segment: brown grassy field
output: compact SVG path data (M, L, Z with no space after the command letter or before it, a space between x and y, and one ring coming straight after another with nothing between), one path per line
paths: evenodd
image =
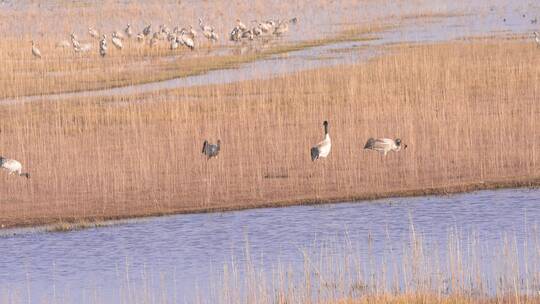
M502 186L535 185L540 181L539 120L540 57L535 45L518 41L491 41L457 42L435 45L406 45L387 48L388 54L366 63L297 73L268 80L256 80L226 85L190 88L145 95L7 105L0 112L0 144L2 155L20 160L32 175L31 180L0 174L0 224L10 226L107 219L186 212L222 210L430 193L441 193ZM385 157L362 149L366 139L372 137L401 137L409 149ZM330 158L314 162L309 157L309 148L322 139L322 120L329 120L333 144ZM200 154L203 139L218 140L223 143L220 157L208 161Z
M124 39L124 49L118 50L111 46L107 55L103 59L98 52L98 39L92 41L94 50L88 53L76 53L71 49L55 49L55 42L50 40L42 43L38 46L44 56L40 59L32 57L30 44L23 39L6 39L0 43L0 62L5 63L0 66L0 100L25 96L43 95L114 88L166 80L200 74L213 70L234 68L243 63L264 59L271 56L311 47L344 41L359 41L373 39L364 35L373 34L388 28L387 26L373 26L363 28L351 28L332 37L296 42L287 42L275 37L267 36L244 45L231 47L222 47L211 44L199 38L196 49L192 51L184 47L170 51L168 41L162 41L156 46L150 47L147 41L139 43L133 39ZM244 48L246 53L240 53Z

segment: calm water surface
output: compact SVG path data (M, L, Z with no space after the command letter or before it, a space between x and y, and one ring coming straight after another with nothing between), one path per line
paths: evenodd
M16 299L20 302L40 303L54 299L75 303L120 302L123 294L138 286L146 286L156 293L164 289L169 300L190 303L196 294L204 294L225 264L233 258L242 265L245 247L257 258L264 257L264 267L269 273L277 264L290 265L295 269L303 269L302 250L324 241L347 235L352 243L365 244L368 237L372 242L372 251L375 256L384 252L390 242L397 253L410 237L411 221L416 232L423 235L426 244L446 244L449 230L457 229L465 235L473 232L477 234L482 244L499 243L504 234L515 236L520 247L540 218L540 190L522 189L484 191L459 195L388 199L379 201L250 210L217 214L182 215L156 218L108 227L61 233L28 232L6 235L0 238L0 299L5 302Z

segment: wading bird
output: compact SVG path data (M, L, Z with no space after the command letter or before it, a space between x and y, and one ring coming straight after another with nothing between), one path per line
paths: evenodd
M312 161L314 161L322 157L322 158L326 158L329 154L331 150L331 140L328 131L328 122L324 120L323 124L324 128L324 139L316 145L315 146L311 148L311 157Z
M113 31L111 40L114 46L118 49L122 49L123 47L122 40L118 37L116 32L114 32Z
M170 49L173 50L177 49L179 45L178 41L177 41L176 37L171 37L170 42Z
M130 24L128 23L124 31L126 35L128 38L132 37L133 34L132 29Z
M184 45L192 50L194 50L195 47L193 39L187 36L186 35L185 29L182 29L180 33L180 35L177 39L178 43L180 43Z
M36 47L34 40L32 40L32 53L35 57L40 58L42 57L40 50Z
M537 47L540 47L540 34L539 36L538 32L535 31L533 34L534 34L536 43L537 43Z
M148 36L152 31L152 27L150 23L149 25L144 28L142 33L143 33L144 36Z
M373 139L375 138L369 138L364 147L366 149L374 150L381 153L386 156L388 152L392 151L396 152L407 148L407 144L403 144L399 138L396 139L382 138Z
M230 40L236 42L240 41L242 33L241 29L237 26L231 31L230 36Z
M104 57L106 55L107 49L107 42L105 33L102 37L102 39L100 41L100 48L99 52L102 57Z
M202 153L208 157L207 160L208 160L213 157L217 157L220 151L220 148L221 142L218 138L217 143L218 144L212 144L205 140L203 144Z
M99 38L99 32L93 28L91 27L89 27L88 30L89 35L94 38Z
M27 179L31 178L29 173L22 173L22 165L19 161L12 159L5 158L0 156L0 168L4 169L8 171L10 175L15 174L19 176L23 176L27 178Z
M203 36L207 38L208 40L213 41L217 41L219 38L219 36L213 31L203 31Z

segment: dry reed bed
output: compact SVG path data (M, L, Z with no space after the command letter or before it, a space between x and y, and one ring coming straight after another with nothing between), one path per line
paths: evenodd
M211 292L203 291L197 298L199 303L326 303L347 304L380 303L540 303L540 274L537 270L540 265L540 243L537 223L528 223L530 230L521 236L502 233L498 240L489 240L474 231L464 233L461 227L450 228L446 236L438 236L436 241L416 230L411 222L408 236L398 242L390 237L374 240L370 234L357 241L352 241L348 235L327 240L318 240L311 248L301 248L302 258L293 265L280 263L268 265L262 253L251 254L248 244L240 262L233 257L218 273L218 277L211 280ZM145 297L135 296L140 299Z
M0 121L2 155L21 160L33 175L30 180L0 174L0 223L6 226L42 224L61 221L96 220L183 212L206 211L318 202L463 190L504 185L538 184L540 173L538 152L540 107L538 100L540 74L538 50L531 44L514 41L458 42L439 45L393 47L390 54L364 64L303 72L268 80L258 80L219 86L199 87L139 96L1 106ZM365 141L370 136L400 137L410 146L407 150L384 157L361 150ZM322 122L329 120L333 145L330 158L312 163L308 149L322 138ZM219 158L206 161L200 152L203 139L222 139L223 147Z
M31 55L30 39L6 39L0 43L0 50L6 50L0 54L0 93L0 99L15 98L24 96L43 95L72 92L88 91L155 82L204 73L213 70L234 68L241 64L266 58L270 56L342 41L360 41L374 38L360 38L359 36L376 33L388 28L387 26L372 26L365 28L354 27L332 37L292 43L273 37L265 37L248 45L244 44L231 47L218 47L198 38L196 50L191 51L184 47L174 50L170 50L168 41L160 41L159 45L150 48L147 42L140 43L133 39L124 41L124 49L120 50L111 45L106 56L102 58L98 52L98 39L92 40L93 50L87 53L75 53L72 48L60 49L55 47L56 42L51 40L44 41L38 46L44 55L41 59L35 58Z

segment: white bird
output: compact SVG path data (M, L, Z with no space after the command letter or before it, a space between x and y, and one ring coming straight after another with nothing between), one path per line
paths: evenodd
M128 38L132 37L133 33L131 27L132 26L128 23L124 31Z
M118 49L122 49L123 47L122 40L118 37L116 32L114 32L113 31L111 40L114 46Z
M29 173L22 173L22 165L19 161L12 159L5 158L0 156L0 168L7 170L10 174L8 175L15 174L19 176L23 176L27 178L27 179L31 178Z
M261 33L263 33L261 28L258 25L252 28L252 32L254 36L259 36L263 34Z
M194 50L195 47L193 39L190 39L192 38L186 36L186 33L184 29L181 30L179 40L178 42L181 43L192 50Z
M407 144L402 144L401 139L397 138L398 139L380 138L375 139L373 138L369 138L364 147L364 149L369 149L374 150L381 153L386 156L388 152L392 151L396 152L407 148Z
M259 23L259 27L262 31L264 33L268 33L272 31L274 27L275 23L273 22L275 21L269 20L262 23Z
M150 23L148 26L144 28L142 33L143 33L144 36L148 36L151 32L152 31L152 27Z
M77 37L73 32L71 35L71 40L73 48L76 49L80 48L80 44Z
M35 43L32 39L32 53L35 57L40 58L42 57L40 50L36 47Z
M331 140L328 131L328 123L329 122L325 121L323 123L325 136L323 140L313 147L311 149L311 157L312 161L314 161L319 158L326 158L329 154L331 150Z
M178 41L177 41L176 37L172 37L172 39L170 39L170 49L173 50L177 49L179 45Z
M203 31L203 36L207 38L208 40L213 41L217 41L219 38L219 36L213 31Z
M139 42L143 42L145 37L143 33L139 33L138 35L137 33L137 41Z
M99 38L99 32L91 27L89 27L88 30L89 35L93 37L94 38Z
M535 37L535 40L537 44L537 47L540 47L540 34L539 36L538 32L534 31L536 32L533 32Z
M116 37L120 39L124 39L125 38L124 34L120 31L115 31L114 33Z

